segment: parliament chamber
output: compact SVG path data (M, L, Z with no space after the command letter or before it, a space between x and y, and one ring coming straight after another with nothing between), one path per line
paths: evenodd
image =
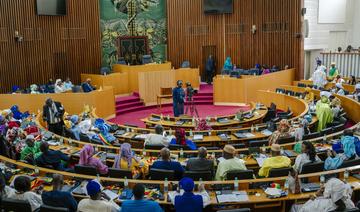
M212 211L227 212L268 211L297 212L360 211L360 46L359 33L356 27L359 22L357 14L360 4L357 0L333 0L326 3L322 0L67 0L0 0L0 211L51 211L108 212L165 211L188 212Z

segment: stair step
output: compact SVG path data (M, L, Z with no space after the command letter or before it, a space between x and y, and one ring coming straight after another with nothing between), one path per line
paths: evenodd
M138 97L133 96L125 98L120 98L116 99L116 104L125 104L135 102L140 102L140 98Z
M121 104L117 104L116 106L116 110L121 109L126 109L139 106L143 106L144 105L143 102L128 102L130 103Z
M213 100L213 96L195 96L192 98L196 101L197 100L211 100L212 101Z
M146 109L146 107L142 105L143 106L131 107L133 108L122 109L116 110L116 114L119 115L125 113L127 113L137 111Z

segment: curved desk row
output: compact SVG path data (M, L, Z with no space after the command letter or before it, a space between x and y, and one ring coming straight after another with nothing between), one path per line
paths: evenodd
M287 177L279 177L275 178L254 179L246 180L239 180L239 190L244 190L248 195L248 200L244 202L219 203L216 197L216 186L229 186L234 185L235 181L204 181L203 183L211 199L210 207L224 206L229 205L235 205L239 207L246 205L252 208L264 208L277 207L281 208L281 211L286 211L286 203L290 203L307 200L313 192L296 194L290 194L284 197L272 199L267 197L262 189L249 189L250 185L267 182L276 182L282 185ZM0 161L14 165L18 168L32 170L35 172L39 171L39 176L47 176L50 174L62 174L66 180L83 179L89 179L87 180L95 179L95 176L87 175L58 171L50 169L37 167L24 163L12 160L2 156L0 156ZM307 178L311 182L318 183L321 175L338 174L341 180L343 177L343 173L347 170L351 172L356 172L360 170L360 166L357 166L349 168L315 173L311 174L299 175L299 179ZM140 183L147 185L153 185L159 187L162 192L164 181L146 180L138 180L128 179L128 184L131 189L135 184ZM104 183L108 185L123 184L125 179L102 177L98 178ZM358 180L350 175L348 181L352 186L355 192L356 191L360 190ZM171 204L168 200L167 192L164 192L164 200L156 200L164 206ZM177 185L178 181L170 181L169 191L171 191L173 185ZM82 198L86 198L86 196L76 196ZM195 184L199 184L199 182L195 182ZM253 194L258 193L258 196Z
M343 83L342 86L343 84L344 90L345 90L351 93L355 91L355 86L353 85L351 85ZM311 80L302 80L300 81L294 81L294 83L293 84L297 86L300 83L302 83L306 85L313 85L313 81ZM326 84L325 89L332 89L334 87L336 83L330 82Z
M21 111L28 111L31 113L38 113L38 111L42 111L44 105L47 98L51 98L55 101L58 101L62 103L66 111L70 114L77 114L81 113L84 109L84 105L88 105L91 107L96 108L96 114L107 119L115 117L115 101L113 89L112 87L104 87L89 93L74 93L32 94L0 94L0 108L9 108L14 105L18 105Z

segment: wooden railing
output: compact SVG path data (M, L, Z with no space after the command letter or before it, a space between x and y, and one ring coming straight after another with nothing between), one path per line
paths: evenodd
M324 65L328 67L330 66L331 62L335 62L340 74L347 77L351 75L353 75L357 77L359 77L360 73L360 53L346 53L326 52L322 52L321 54L321 58L323 62Z

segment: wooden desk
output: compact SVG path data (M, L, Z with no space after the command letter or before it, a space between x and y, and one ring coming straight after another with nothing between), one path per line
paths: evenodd
M113 87L114 91L114 95L127 94L129 93L128 80L128 73L111 73L113 74L105 75L85 74L81 74L81 80L82 82L86 81L86 79L90 78L94 86L95 84L97 88L104 87L109 87L109 86Z
M259 76L255 76L244 78L239 79L235 78L226 77L219 75L214 78L214 105L238 105L242 103L253 102L261 102L261 99L257 99L257 90L275 90L277 86L284 85L291 85L294 79L295 75L295 69L289 69L265 75Z
M313 81L309 80L302 80L300 81L295 81L294 80L293 85L297 86L300 83L302 83L306 85L313 85ZM349 91L347 92L353 93L355 90L355 86L353 85L351 85L343 83L344 90ZM337 83L330 82L326 84L325 89L329 90L330 89L331 89L336 86L334 85Z
M42 94L0 94L0 108L9 108L14 105L18 105L21 111L28 111L31 113L38 113L38 111L42 111L44 103L47 98L51 98L55 101L58 101L62 103L66 111L70 114L78 114L82 112L85 105L96 108L96 114L101 117L107 119L115 117L115 101L113 89L112 87L104 87L101 91L99 89L89 93L76 93Z
M113 72L123 73L127 73L128 75L128 84L129 90L128 88L129 93L134 92L138 92L139 90L139 81L138 74L141 72L165 71L168 71L172 69L172 65L170 61L166 63L160 64L154 64L138 65L132 66L116 64L112 67Z

